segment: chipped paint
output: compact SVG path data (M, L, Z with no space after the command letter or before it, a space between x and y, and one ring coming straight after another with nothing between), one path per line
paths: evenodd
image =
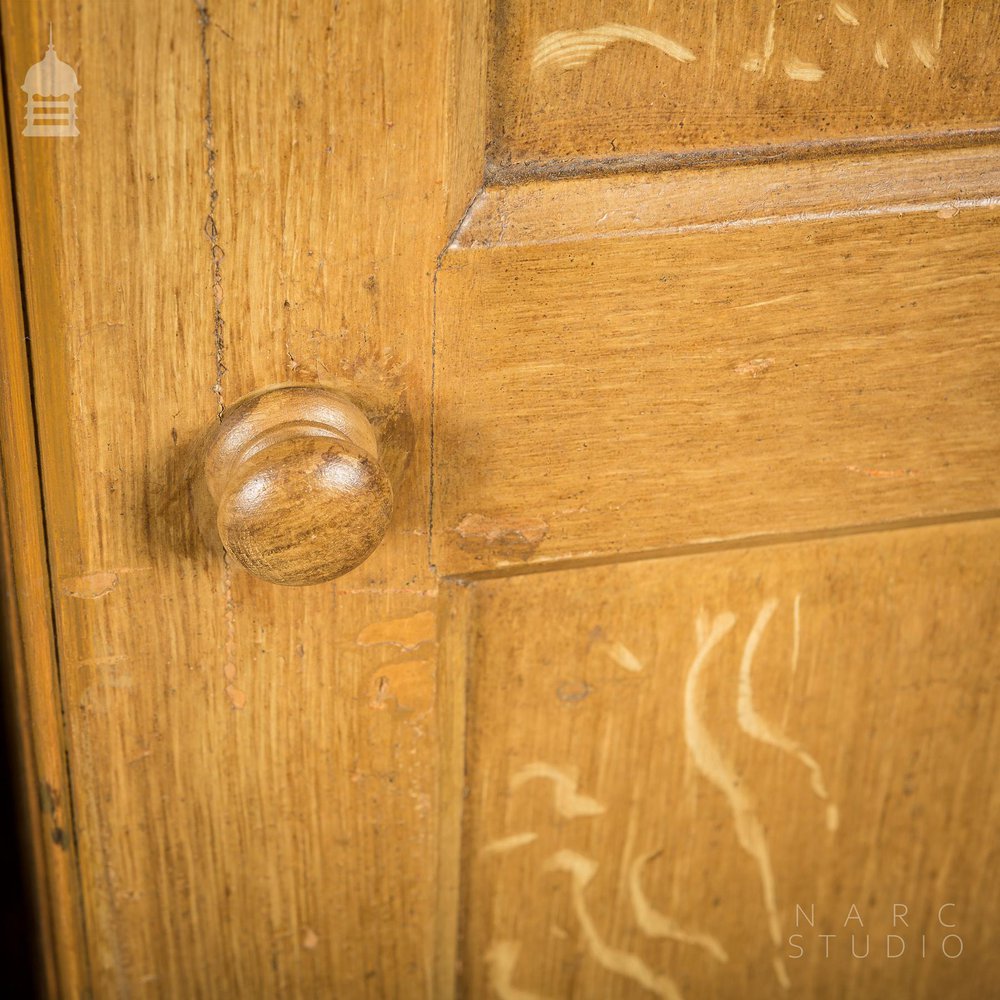
M510 791L515 791L531 780L540 779L551 781L554 787L554 805L558 813L567 818L598 815L605 812L605 806L593 798L579 793L578 788L579 776L577 768L561 769L544 762L534 762L521 767L510 780Z
M118 586L120 578L117 571L97 571L77 576L65 577L60 580L60 589L65 596L81 599L98 599L112 592Z
M434 694L433 674L434 662L428 659L402 659L380 665L372 683L372 692L369 702L370 707L380 711L390 707L403 714L423 715L432 710Z
M408 651L414 650L422 644L435 641L436 637L436 614L432 611L424 611L411 616L380 621L368 625L359 632L356 641L358 645L367 646L386 644L395 646Z
M459 545L464 549L487 549L493 554L528 559L548 534L549 526L543 519L535 517L516 518L512 517L488 517L482 514L466 514L453 530L459 537Z
M866 468L853 465L849 465L844 467L849 471L874 479L896 479L909 477L915 474L913 470L907 469L887 469Z
M771 368L774 364L774 358L763 357L761 358L754 358L736 365L733 370L737 374L751 377L752 378L758 378Z

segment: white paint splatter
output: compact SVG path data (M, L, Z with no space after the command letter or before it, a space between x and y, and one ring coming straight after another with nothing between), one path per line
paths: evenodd
M936 63L936 55L926 40L921 38L913 38L911 41L911 48L918 61L928 69L933 69Z
M796 57L792 57L785 60L783 66L786 76L794 80L804 82L819 82L825 74L825 70L817 64L807 62Z
M716 615L709 628L703 614L699 615L696 624L699 646L686 678L684 697L684 726L685 740L695 765L702 775L724 795L730 807L737 841L757 866L770 936L775 946L780 946L783 938L776 900L774 873L766 838L752 799L732 764L726 759L705 725L700 712L702 674L706 660L713 649L733 627L736 619L730 611Z
M857 27L859 23L858 17L854 12L847 4L840 2L835 2L832 6L833 14L844 24L850 26Z
M629 867L628 884L629 894L636 920L641 930L650 937L665 938L701 947L721 963L728 962L728 956L721 944L715 937L704 933L685 931L674 919L655 910L644 893L641 883L641 871L644 865L658 855L660 851L654 851L638 856Z
M557 812L567 818L598 815L605 812L605 806L589 796L578 793L579 776L576 767L564 770L544 762L533 762L522 767L511 778L510 787L513 792L532 779L546 779L554 784L554 804Z
M627 24L610 23L588 29L555 31L542 37L536 45L532 60L532 70L536 71L550 64L561 70L577 68L588 62L609 45L623 41L632 41L655 48L671 58L684 63L692 62L697 58L690 50L674 40L648 30Z
M762 636L779 603L776 599L768 599L761 608L746 640L740 666L737 705L737 717L740 727L755 740L775 748L798 759L809 770L812 790L819 799L828 800L829 795L824 782L820 766L801 744L776 729L756 711L753 701L752 663ZM827 809L827 822L831 830L835 830L839 820L835 805L833 814ZM797 647L793 652L793 659L798 657Z
M762 55L748 57L742 65L744 69L751 72L764 73L766 70L775 49L775 37L778 0L773 0L765 30Z
M490 985L501 1000L546 1000L542 996L533 992L521 989L513 985L513 975L522 947L520 942L504 940L492 943L484 956Z
M625 670L637 673L643 671L643 664L634 653L621 642L600 641L594 645Z
M534 832L524 832L497 839L486 844L480 851L481 856L487 856L505 853L534 842L538 838L538 834Z
M665 974L655 972L637 955L610 946L601 938L587 908L584 893L585 888L595 875L598 866L596 862L571 850L563 849L551 857L546 865L546 869L565 872L571 876L571 887L573 908L590 953L600 965L612 972L634 981L656 995L671 1000L683 1000L674 980Z

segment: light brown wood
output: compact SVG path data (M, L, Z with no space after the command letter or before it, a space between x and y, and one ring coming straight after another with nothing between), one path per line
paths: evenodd
M302 384L274 387L254 393L227 408L207 440L203 471L219 537L227 552L257 577L283 585L323 584L358 567L382 541L392 512L392 484L380 462L377 437L365 414L344 395L321 386Z
M716 41L684 65L642 41L603 35L592 60L564 71L550 60L544 75L563 96L523 82L526 30L571 5L414 2L1 3L29 361L16 309L15 269L7 268L2 431L18 694L52 994L60 997L641 997L671 973L684 996L753 996L779 993L774 920L791 933L795 893L815 889L820 931L846 915L835 911L855 888L883 937L885 912L877 906L899 887L915 924L940 931L932 906L955 901L969 961L924 966L783 961L805 996L982 995L994 978L997 314L994 62L989 6L776 5L769 65L730 86L725 60L766 35L771 6L605 6L600 17L711 26ZM332 581L291 590L253 576L203 529L208 482L225 499L225 457L205 467L206 432L234 423L255 438L273 425L261 387L296 383L353 400L365 420L350 421L392 482L395 510L381 544L361 566ZM51 21L59 56L77 69L80 136L69 140L22 136L25 70L43 56ZM694 691L709 726L746 785L704 775L684 733L684 699L701 648ZM831 41L822 81L787 77L785 46ZM313 525L308 502L262 510L271 537ZM748 168L621 173L625 167L776 159ZM485 178L620 171L613 175L482 188ZM297 453L317 440L286 425L264 439ZM492 162L486 166L487 56L494 49ZM874 33L892 17L883 52L894 75L873 77ZM671 939L673 918L725 945ZM692 110L690 142L658 92ZM871 54L843 56L837 37L870 42ZM763 890L762 837L773 863L774 898ZM655 550L671 558L586 568Z
M477 582L466 597L469 684L461 961L463 994L476 997L660 997L975 998L990 994L1000 958L992 944L1000 906L996 892L1000 802L993 763L1000 752L997 685L1000 597L995 568L1000 522L992 521Z
M490 170L493 177L628 167L655 161L664 164L694 159L768 157L785 148L799 155L836 146L967 138L1000 126L1000 109L992 83L1000 67L1000 21L996 2L948 3L944 0L861 0L790 3L767 0L651 4L644 0L621 0L611 5L590 0L557 0L546 4L512 0L500 5L493 35Z
M7 159L7 124L0 120L0 273L0 578L3 600L3 619L0 630L3 647L4 684L17 758L8 765L20 772L16 777L29 852L27 878L33 892L32 912L38 947L35 959L46 996L80 996L88 981L74 821L52 615L42 499L37 476L38 470L13 209ZM6 858L6 864L16 864L18 859Z
M556 559L603 557L710 542L965 514L999 508L1000 348L995 333L1000 294L997 236L996 156L972 154L967 188L961 180L966 154L843 167L833 164L803 168L813 181L782 195L774 167L736 168L681 182L681 200L638 212L639 236L620 235L637 192L624 181L621 214L613 185L604 184L605 200L584 182L572 186L564 209L560 181L523 198L501 197L524 213L472 209L469 223L443 258L437 284L433 547L435 564L444 573L464 573ZM852 180L863 171L884 178L876 198L851 202ZM724 215L743 192L751 208L736 219ZM953 162L960 181L953 189L948 180Z
M6 72L13 92L45 50L51 19L58 56L79 69L79 138L42 141L22 137L22 94L10 106L39 426L87 946L60 939L63 961L91 962L89 989L99 997L428 996L435 958L439 726L434 710L437 582L427 567L428 427L434 265L481 179L485 10L476 4L409 3L398 8L366 3L32 5L3 3ZM288 381L329 383L358 401L378 431L385 466L400 482L386 541L360 569L323 586L288 590L257 580L200 538L192 508L191 461L199 440L220 410L260 387Z

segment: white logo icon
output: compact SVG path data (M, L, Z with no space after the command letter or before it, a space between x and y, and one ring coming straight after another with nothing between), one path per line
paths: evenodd
M26 106L26 125L22 133L26 136L76 136L80 134L76 122L76 105L75 94L82 89L73 68L58 58L52 40L51 24L48 49L43 59L28 70L21 88L28 96Z

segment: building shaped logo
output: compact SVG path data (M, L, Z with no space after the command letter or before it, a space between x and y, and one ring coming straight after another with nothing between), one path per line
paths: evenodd
M26 124L22 134L26 136L46 136L67 137L78 136L75 94L81 90L74 69L59 59L53 46L51 24L48 49L43 59L28 69L21 88L27 95L26 112Z

